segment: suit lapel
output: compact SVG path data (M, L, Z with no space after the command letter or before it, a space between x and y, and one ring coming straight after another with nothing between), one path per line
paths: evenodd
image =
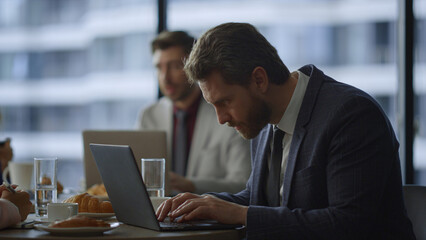
M158 117L156 118L157 124L157 130L166 130L166 147L167 152L166 159L166 165L165 167L167 172L171 171L172 149L173 124L173 104L171 100L164 96L160 101L160 107L156 110L158 110ZM168 173L165 176L165 195L169 195L171 191L170 187Z
M153 124L155 124L157 129L165 130L167 134L166 138L167 142L167 152L166 161L171 161L173 152L172 149L173 124L173 105L172 101L168 98L166 97L162 97L164 98L160 99L159 107L157 110L157 115Z
M272 136L272 130L273 126L270 124L263 129L259 135L257 140L256 153L253 169L257 169L253 173L253 187L254 191L251 192L251 197L252 201L251 204L258 205L262 205L267 206L266 187L267 182L268 166L267 162L268 160L268 154L270 154L270 143Z
M197 114L196 122L194 128L189 155L188 154L187 172L187 176L191 176L195 175L195 170L198 169L197 164L199 164L198 157L201 152L201 149L208 143L205 143L211 139L205 136L210 136L212 129L210 126L214 126L216 119L211 117L213 115L207 111L212 111L211 107L205 102L204 98L201 98L199 108Z
M289 153L287 166L283 181L283 191L282 204L283 206L287 206L291 188L291 183L296 163L296 160L300 146L304 138L306 131L304 128L302 128L298 130L295 129L294 135L293 135Z
M291 191L291 184L296 164L296 161L301 145L306 134L306 130L305 126L309 123L314 106L321 86L324 78L323 76L323 72L319 70L313 65L307 65L298 70L310 77L309 81L303 100L294 131L289 153L287 166L283 182L283 195L282 202L283 206L287 206L289 199ZM299 161L303 161L305 159L299 159Z

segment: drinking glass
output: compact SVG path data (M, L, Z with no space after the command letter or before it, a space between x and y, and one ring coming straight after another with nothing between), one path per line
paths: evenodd
M35 194L35 211L37 217L47 217L47 204L57 202L57 160L56 156L51 158L34 158Z
M141 163L142 177L150 197L164 197L165 175L165 158L152 158L148 159L142 158Z

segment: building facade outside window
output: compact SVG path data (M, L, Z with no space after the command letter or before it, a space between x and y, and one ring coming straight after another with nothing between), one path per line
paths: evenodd
M58 156L59 160L58 179L67 187L80 190L83 178L83 149L81 131L88 129L134 129L138 110L157 98L157 86L151 62L150 41L156 36L156 0L122 0L118 1L96 0L0 0L0 110L3 116L0 128L0 140L11 136L15 155L14 161L32 162L33 157Z
M357 87L369 93L379 102L392 122L395 132L397 132L397 94L398 90L397 67L397 36L398 0L361 0L357 1L345 0L325 0L321 1L311 0L271 0L265 1L245 0L215 1L179 0L169 0L168 19L168 27L172 30L186 30L197 36L212 27L224 22L247 22L256 26L263 35L276 47L281 58L291 70L295 70L305 64L311 63L316 65L337 80ZM426 78L426 56L426 0L414 0L414 10L417 20L415 56L415 69L414 84L416 96L415 101L415 113L416 133L414 147L415 183L426 185Z
M58 156L60 160L59 179L66 187L79 189L83 175L82 157L83 151L81 132L86 129L134 129L137 114L139 109L156 100L158 92L157 82L151 60L150 41L156 36L157 20L156 0L2 0L0 4L0 110L3 116L0 126L0 140L11 136L15 155L14 161L32 161L32 157ZM168 0L167 25L169 30L184 30L197 37L213 26L229 21L248 22L256 26L277 49L284 62L293 70L307 63L315 64L337 80L359 87L376 98L397 129L397 46L396 29L398 1L394 0L321 0L268 0L264 1L246 0L222 0L210 1L188 0ZM415 55L415 134L414 151L415 183L426 185L426 68L426 0L414 0L414 12L417 19Z

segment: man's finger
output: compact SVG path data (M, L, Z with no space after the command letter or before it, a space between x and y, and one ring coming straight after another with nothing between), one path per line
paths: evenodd
M203 206L198 206L198 207L194 209L188 213L184 214L184 215L181 220L184 221L190 221L198 219L211 219L209 216L208 208L207 208Z
M169 200L167 200L161 204L159 210L157 210L157 219L160 221L164 221L164 220L167 216L169 212L171 207L172 201L170 198Z
M194 199L188 199L175 210L176 211L170 212L172 213L168 216L175 218L179 217L192 211L204 203L200 202L201 201L194 201Z
M161 203L155 212L157 218L158 218L161 212L163 207L164 207L165 203L165 201Z
M189 204L192 202L192 199L187 199L189 200L186 200L175 209L176 210L171 211L171 214L174 215L175 215L175 213L179 212Z
M187 194L183 193L179 194L175 197L172 200L172 205L170 211L171 212L178 208L182 203L186 201L186 198L188 198Z
M181 223L187 221L185 219L186 215L185 213L182 217L177 220L178 223Z

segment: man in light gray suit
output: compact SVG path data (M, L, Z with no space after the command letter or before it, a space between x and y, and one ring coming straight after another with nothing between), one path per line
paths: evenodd
M221 193L211 193L204 195L184 193L162 203L156 214L161 222L168 216L184 221L196 219L213 219L223 223L246 225L247 239L334 239L338 240L347 239L361 240L370 239L415 239L410 221L407 216L403 199L398 144L390 122L376 101L366 93L354 87L335 81L313 65L307 65L291 73L279 57L275 48L251 25L242 23L226 23L209 30L196 43L186 63L184 68L190 78L198 81L205 99L215 107L219 122L234 127L245 137L251 139L252 173L245 189L237 194Z
M189 55L195 39L180 30L175 32L162 32L152 43L153 63L157 70L160 89L164 96L156 103L141 111L138 122L140 130L162 130L167 132L167 141L168 159L172 160L172 170L169 174L169 181L172 191L202 193L211 191L236 193L244 188L251 169L249 153L249 142L240 137L235 131L217 123L214 108L206 103L197 84L190 84L183 70L183 60Z

